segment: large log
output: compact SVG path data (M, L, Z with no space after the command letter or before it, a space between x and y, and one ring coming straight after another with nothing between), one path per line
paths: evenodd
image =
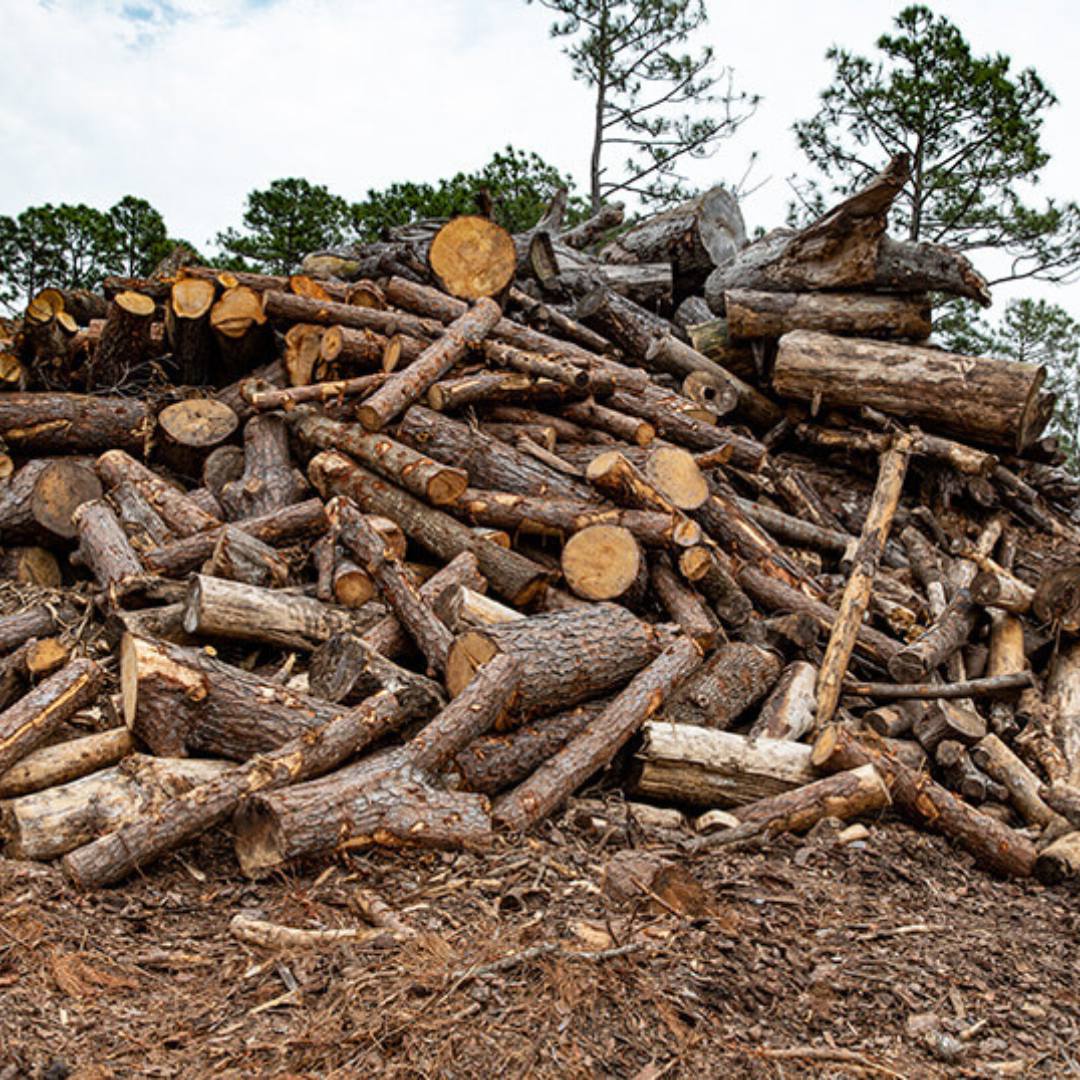
M479 629L467 630L456 637L447 664L447 686L453 696L461 692L479 669L499 654L508 653L520 662L520 690L516 711L523 719L580 703L623 684L658 655L666 643L666 632L641 621L620 605L596 603Z
M90 569L100 587L108 593L129 578L138 577L142 572L142 564L131 545L119 520L108 504L101 500L95 500L78 506L73 518L79 534L79 560Z
M102 836L139 820L177 795L221 774L228 766L226 762L154 757L135 753L121 763L53 788L43 790L14 799L0 807L0 831L8 837L3 852L10 858L45 860L54 859Z
M648 578L646 559L637 539L629 530L619 525L596 524L585 527L572 535L564 544L560 561L564 579L574 594L587 600L619 602L634 608L644 599Z
M796 741L813 728L815 720L817 669L807 661L797 660L787 666L759 710L758 716L749 729L751 738L783 739Z
M325 499L335 495L347 495L364 512L389 518L397 523L413 541L446 562L467 551L475 555L482 572L497 592L515 604L524 605L540 597L550 576L547 570L523 556L477 536L465 526L447 515L421 502L399 488L380 479L338 452L324 450L309 462L309 477Z
M92 660L80 658L72 661L38 685L14 704L0 713L0 776L49 738L64 721L95 700L104 682L104 671Z
M751 706L766 695L779 678L783 663L775 653L744 642L732 642L720 646L702 667L670 698L663 711L663 720L681 724L693 724L721 730L728 728Z
M1040 392L1046 369L1028 363L961 356L930 348L835 336L808 331L794 331L782 337L773 374L773 387L779 395L830 406L869 407L979 442L1022 452L1041 434L1050 417Z
M150 341L150 330L156 306L151 298L133 291L124 291L114 297L99 341L89 368L88 389L106 391L117 388L130 379L146 356Z
M16 472L0 490L0 543L7 545L24 542L53 544L57 539L70 540L76 536L77 529L71 515L82 503L101 498L102 487L92 469L79 460L38 458L29 462Z
M694 725L653 722L645 725L640 746L636 750L629 786L630 792L647 798L714 807L734 807L755 802L814 782L820 776L811 765L811 748L796 742L763 738L750 739L745 736Z
M930 304L926 295L905 297L854 293L788 293L745 290L729 290L724 297L728 332L735 339L778 338L793 330L811 330L840 335L890 339L925 339L931 334Z
M143 452L154 427L153 414L146 403L134 397L113 397L67 393L5 393L0 396L0 435L11 451L26 454L66 453L84 451L96 452L108 448L122 448L137 453Z
M514 278L517 261L513 239L507 231L489 219L473 215L465 215L453 219L441 228L431 242L428 258L431 269L442 287L453 296L467 300L496 296L502 293Z
M214 282L198 278L184 277L172 284L169 300L165 305L165 330L176 368L178 381L187 385L201 385L213 382L217 372L217 350L210 324L210 310L216 298L216 286Z
M133 484L178 537L187 537L221 525L220 520L203 510L182 491L166 481L121 449L106 450L98 457L96 468L101 478L112 487L126 481Z
M634 734L657 712L676 687L694 671L701 661L701 652L689 638L681 637L673 642L643 670L576 736L526 780L497 801L493 810L494 819L502 827L520 831L530 828L557 808L587 779L609 763Z
M281 415L271 414L254 416L247 423L244 433L245 464L243 473L238 479L224 484L221 491L221 500L233 519L251 518L279 511L301 500L307 489L303 476L293 465L289 449L287 424Z
M131 733L123 726L43 747L31 752L0 776L0 799L9 799L61 785L114 764L131 754L135 745Z
M65 602L60 604L44 603L31 606L11 615L0 616L0 653L8 652L33 638L43 638L63 631L76 622L79 616L75 608Z
M452 504L464 493L470 478L465 469L438 462L383 434L374 434L358 429L355 424L346 424L320 415L310 408L301 407L291 410L287 415L288 423L303 442L319 449L336 449L351 456L418 497L436 505Z

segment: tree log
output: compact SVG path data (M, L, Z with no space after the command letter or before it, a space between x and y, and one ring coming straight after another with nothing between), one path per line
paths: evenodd
M95 500L78 506L73 516L79 535L79 556L81 563L90 569L100 587L110 594L127 579L142 575L143 567L115 513L103 500Z
M0 491L0 542L7 544L23 542L54 544L57 539L66 540L75 538L77 531L72 515L81 504L101 498L102 488L93 470L78 460L40 458L29 462L16 472Z
M431 242L428 258L431 269L443 289L451 295L466 300L497 296L513 281L517 263L514 241L505 229L484 217L468 215L452 219L440 229Z
M135 484L129 481L124 481L110 489L107 500L114 508L135 550L141 555L175 539L175 535L158 513L149 503Z
M683 577L709 600L721 621L726 625L736 629L745 626L754 613L753 605L726 567L715 549L700 545L686 549L680 554L678 566Z
M710 650L715 643L719 627L715 617L694 589L676 574L668 557L661 553L653 558L649 576L652 592L672 622L676 624L704 651Z
M774 653L744 642L732 642L719 647L704 665L669 700L663 711L664 720L672 723L691 724L722 730L731 726L747 709L766 695L779 678L782 663Z
M924 681L939 666L968 642L978 617L978 609L972 604L969 589L961 588L955 593L938 619L918 638L898 651L888 662L889 674L899 682L913 682Z
M67 602L35 605L13 614L0 617L0 654L16 648L32 638L43 638L63 632L78 620L78 612Z
M178 382L187 385L202 385L212 383L217 373L217 350L209 319L211 308L216 298L216 287L214 282L202 279L185 277L173 283L169 300L165 307L165 331L177 370Z
M728 332L735 339L778 338L793 330L807 330L874 338L921 340L931 334L930 303L926 296L890 296L854 293L800 293L760 292L740 289L726 292L724 298Z
M871 407L902 418L937 427L948 433L1021 452L1041 434L1049 418L1039 395L1046 371L1035 365L1010 361L958 356L935 349L858 339L844 339L809 331L794 331L782 337L773 374L773 387L779 395L833 406Z
M658 711L677 686L690 675L701 662L701 652L690 639L682 637L674 641L627 685L595 719L525 781L498 800L493 809L494 820L502 827L520 831L530 828L557 808L587 779L609 763L634 734Z
M230 407L215 398L190 398L168 406L158 415L158 424L161 437L158 449L163 460L178 473L196 482L201 477L203 463L210 452L231 437L238 427L238 418Z
M638 541L629 530L618 525L597 524L585 527L569 538L563 548L561 558L562 571L567 584L576 595L588 600L620 602L634 608L644 599L648 578L646 561Z
M264 363L273 355L272 337L261 295L246 285L229 285L210 309L209 322L217 342L219 357L214 380L216 385L224 386L239 378L259 364Z
M68 453L83 451L97 452L105 448L118 447L142 454L154 426L153 414L146 403L135 398L99 396L69 393L5 393L0 396L0 436L12 452L26 454Z
M1080 831L1074 831L1056 840L1040 852L1035 862L1034 873L1037 879L1044 884L1052 885L1074 880L1080 876Z
M69 655L67 647L57 638L45 638L41 640L33 639L26 642L0 661L0 710L5 709L28 691L33 683L53 673L67 662Z
M129 731L122 726L53 745L42 747L28 754L17 764L0 776L0 799L11 799L31 793L59 786L114 764L132 753L135 743Z
M233 519L251 518L279 511L301 500L306 492L307 486L302 476L293 465L288 445L288 428L284 417L277 415L257 415L248 420L244 433L245 457L244 471L239 479L225 484L221 492L221 500Z
M1050 667L1046 685L1047 702L1051 709L1053 733L1068 766L1068 773L1060 779L1074 786L1080 786L1080 643L1073 643L1056 655Z
M815 719L817 670L814 665L802 660L797 660L787 666L759 710L758 716L749 729L749 737L796 741L813 728Z
M127 381L145 358L150 342L150 329L155 310L155 302L150 298L134 291L124 291L113 297L106 322L89 368L88 390L115 389Z
M971 747L971 754L974 764L1007 789L1010 800L1025 820L1041 828L1052 826L1059 832L1072 831L1067 822L1044 802L1040 794L1040 782L1034 773L995 734L989 734Z
M204 566L202 571L206 576L222 578L254 586L279 588L286 584L290 576L289 562L268 545L232 525L227 525L222 530L211 557Z

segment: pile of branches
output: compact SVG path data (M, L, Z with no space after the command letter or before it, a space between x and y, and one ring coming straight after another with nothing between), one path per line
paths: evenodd
M481 215L417 227L356 250L316 253L290 278L173 266L146 280L107 281L103 294L42 291L2 350L0 534L5 575L48 598L0 619L0 829L9 857L56 859L80 888L115 882L208 829L227 822L242 872L260 876L300 857L373 845L471 847L536 826L598 775L642 803L642 820L699 832L688 844L708 847L894 810L953 839L992 872L1060 881L1080 871L1080 662L1075 485L1045 428L1054 405L1036 366L948 353L929 346L931 293L989 300L985 281L954 251L886 237L887 209L909 176L900 157L866 188L803 230L779 230L749 244L736 203L721 189L618 232L619 208L563 231L559 200L531 232L513 237ZM99 732L65 739L90 708Z

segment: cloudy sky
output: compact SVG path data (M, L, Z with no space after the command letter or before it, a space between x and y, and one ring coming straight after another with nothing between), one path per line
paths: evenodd
M590 135L588 93L572 80L559 44L546 37L550 12L520 0L46 0L0 0L3 62L0 66L0 214L47 201L85 202L105 208L127 192L145 197L163 212L172 233L208 247L217 230L240 221L246 192L281 176L303 176L351 199L396 179L429 180L479 166L506 143L536 151L583 183ZM830 73L823 53L834 42L865 53L902 5L874 0L757 0L750 4L709 0L711 22L703 37L735 71L738 86L764 96L757 114L715 157L694 167L692 179L701 184L739 179L753 150L759 153L752 179L761 187L743 203L749 226L781 224L789 194L787 177L803 168L790 131L791 121L810 115ZM1021 66L1034 66L1062 101L1046 120L1044 142L1055 158L1044 174L1044 190L1063 198L1078 197L1080 113L1080 14L1068 0L959 0L934 6L958 23L977 52L1005 51ZM1048 294L1074 310L1080 307L1080 284Z

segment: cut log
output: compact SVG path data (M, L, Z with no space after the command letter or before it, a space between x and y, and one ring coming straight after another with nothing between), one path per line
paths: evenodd
M33 683L51 674L66 663L69 655L67 647L57 638L45 638L41 640L31 639L0 661L0 709L4 709L26 693Z
M811 747L785 740L757 739L693 725L652 722L645 725L640 746L636 751L628 787L632 794L655 800L713 807L737 807L811 784L820 777L811 764Z
M146 809L137 820L125 823L120 829L68 855L64 860L64 872L78 886L85 889L111 884L222 820L253 793L269 791L320 776L396 728L402 722L403 710L393 695L383 691L356 708L332 717L320 726L301 734L274 750L258 756L241 766L230 768L166 802Z
M561 568L567 584L576 595L589 600L622 602L631 608L637 606L644 598L648 575L645 557L636 537L627 529L618 525L597 524L587 527L575 533L564 545L561 557Z
M428 602L405 572L401 560L346 496L336 496L327 505L327 514L342 545L349 550L375 582L399 621L414 640L427 661L429 674L443 674L454 637L437 616Z
M129 380L146 356L150 341L150 329L155 310L155 302L150 298L134 291L124 291L113 297L108 316L90 366L88 377L88 389L108 391L119 387Z
M1074 828L1080 828L1080 790L1062 781L1054 781L1048 786L1041 786L1039 790L1040 795L1053 810L1064 817L1071 823Z
M133 482L124 481L110 489L108 498L127 534L134 549L141 555L175 539L175 535Z
M315 649L312 655L308 675L310 692L318 698L336 703L357 703L381 690L393 693L409 716L427 720L445 706L446 700L438 684L427 678L399 666L376 651L358 635L351 632L343 632L334 635Z
M309 477L325 499L335 495L347 495L363 512L387 517L396 522L412 540L444 561L448 561L463 552L473 552L482 572L498 593L518 605L525 605L538 598L546 586L550 572L525 557L476 536L465 526L441 512L420 502L404 491L384 481L335 451L323 451L309 462Z
M446 685L453 696L461 692L479 669L497 655L507 652L519 660L521 681L517 711L522 719L580 703L621 685L656 657L666 643L666 633L637 619L623 607L605 602L557 612L547 613L481 630L467 630L456 637L447 664Z
M670 620L674 623L704 651L710 650L715 643L719 627L717 621L697 592L675 572L667 555L659 554L653 557L649 578L653 593Z
M346 631L363 632L371 623L359 613L333 606L305 596L197 574L190 580L185 603L184 628L187 633L204 637L234 639L277 645L286 648L310 650L336 633Z
M56 604L40 604L28 607L17 613L0 617L0 654L16 648L32 638L45 638L62 632L74 624L79 618L78 612L67 602Z
M854 647L856 636L869 606L875 577L898 505L906 473L910 449L909 440L904 436L899 436L893 448L883 455L880 462L878 478L855 554L852 567L831 633L819 674L817 691L816 724L823 726L831 721L839 702L842 685Z
M593 497L588 487L566 476L517 449L512 448L466 424L421 406L412 406L398 425L398 437L421 452L447 464L465 470L472 485L520 494L575 499L588 501Z
M928 753L933 754L940 742L948 739L969 747L986 736L986 725L980 716L969 707L957 706L948 701L935 701L913 722L913 734Z
M902 763L881 744L858 738L850 730L832 724L823 731L813 746L812 759L815 768L828 772L852 769L867 764L874 764L889 787L895 805L910 818L955 840L975 857L976 861L993 871L1009 876L1026 877L1032 874L1036 856L1035 849L1028 839L992 818L977 811L923 774Z
M221 500L233 519L251 518L281 510L301 500L308 489L303 477L293 465L289 449L287 423L281 415L257 415L248 420L244 433L245 459L244 471L240 479L224 484L221 493Z
M1080 643L1074 643L1056 655L1050 667L1046 685L1046 698L1051 710L1053 734L1067 764L1069 772L1060 779L1074 786L1080 786Z
M1069 633L1076 633L1080 628L1080 567L1068 566L1044 575L1037 586L1032 602L1033 613L1041 622L1058 624Z
M0 714L0 777L52 735L64 721L95 700L104 680L104 671L92 660L80 658L71 661Z
M1009 791L978 768L967 748L960 742L950 739L939 742L934 754L935 763L947 785L966 799L977 804L993 801L1006 801L1009 797Z
M170 404L159 414L158 421L161 437L159 448L162 458L179 474L196 481L202 476L203 463L212 450L229 439L237 429L239 421L232 409L221 401L211 398L194 398Z
M356 416L368 431L378 431L416 401L470 349L479 344L501 318L501 310L496 302L482 297L471 309L447 327L442 337L424 350L418 358L406 368L392 374L385 384L361 405Z
M389 337L371 330L364 330L341 326L332 326L325 329L320 340L319 355L322 366L333 365L332 371L344 366L371 368L387 373L394 370L400 365L411 363L423 349L423 344L415 339L396 334Z
M708 599L719 618L726 625L733 628L744 627L754 613L752 604L737 582L722 563L718 552L713 548L700 545L688 548L680 554L678 566L683 577Z
M37 458L29 462L16 472L0 491L0 542L7 544L26 542L55 543L55 539L70 540L78 534L72 515L78 506L101 497L102 487L92 469L79 460Z
M120 727L40 748L28 754L0 777L0 799L11 799L34 792L55 787L115 764L133 752L135 744L131 734L126 728Z
M217 342L220 358L214 382L219 386L224 386L250 372L255 367L273 357L273 341L262 298L259 293L244 284L227 287L211 308L209 322Z
M57 787L25 795L6 804L0 810L0 831L8 836L4 851L9 858L45 860L53 859L152 813L175 796L221 774L228 768L225 762L151 757L136 753L121 763Z
M1080 875L1080 831L1074 831L1056 840L1040 852L1035 862L1034 873L1037 879L1044 884L1053 885L1076 880Z
M929 675L968 642L978 617L978 610L972 603L969 590L962 588L957 590L938 619L917 639L897 652L888 662L889 674L899 682L912 682L925 681Z
M557 809L582 783L610 762L642 725L658 712L677 686L693 673L701 662L701 652L689 638L681 637L673 642L627 685L595 719L525 781L498 800L493 809L494 820L502 827L520 831L528 829Z
M663 711L663 719L671 723L690 724L722 730L728 728L749 708L767 694L779 678L783 663L776 654L748 643L732 642L719 647L704 665L669 700Z
M693 456L683 449L672 446L661 446L649 451L642 471L651 484L677 508L686 512L698 509L709 497L708 485Z
M79 560L90 569L100 587L109 594L128 579L142 575L143 568L117 516L103 500L94 500L78 507L73 516L79 535Z
M0 553L0 577L21 583L48 588L58 588L62 583L62 576L59 564L55 556L45 548L35 546L31 547L14 547Z
M1027 822L1040 828L1054 827L1058 833L1072 831L1067 822L1044 802L1040 794L1040 782L1036 775L995 734L989 734L971 747L971 754L974 764L1006 788L1011 802Z
M178 381L186 385L216 384L217 349L210 323L210 310L216 298L215 282L197 278L185 277L173 283L169 300L165 307L165 330L176 368Z
M814 665L802 660L797 660L787 666L759 710L758 716L749 729L750 738L763 738L797 741L813 728L815 719L817 670Z
M738 394L729 384L704 371L693 371L683 379L681 389L684 396L697 403L706 414L700 419L710 419L715 423L717 419L734 411L738 405Z
M68 453L83 451L97 452L105 448L116 447L142 453L154 426L153 414L146 403L134 398L97 396L71 393L5 393L0 396L0 435L11 452L26 454Z
M570 247L581 250L590 246L601 238L607 232L615 228L623 222L625 209L622 203L602 205L596 213L560 235L560 242Z
M655 439L656 431L653 426L641 418L620 413L590 398L584 401L567 403L562 406L561 413L566 419L642 447L647 446Z
M221 531L212 555L203 568L203 573L208 576L222 578L255 586L277 588L284 586L290 577L290 567L288 561L268 545L232 525L226 525Z
M338 422L319 415L313 409L300 407L290 412L287 418L291 427L304 443L320 449L336 449L351 456L418 497L435 505L455 503L468 486L469 476L465 470L438 462L382 434L374 434L359 430L357 426Z
M735 339L777 338L793 330L806 330L873 338L922 340L931 334L930 304L926 295L905 297L852 293L794 293L733 290L725 293L724 300L728 332Z
M517 258L513 239L507 231L487 218L476 216L464 216L455 218L442 227L431 242L428 258L432 271L445 291L456 297L467 300L498 296L510 285L516 272Z
M178 537L188 537L220 525L220 520L202 510L179 489L170 484L122 450L108 450L99 456L96 467L99 475L111 487L126 481L131 482Z
M960 356L929 348L838 337L809 331L794 331L782 337L773 374L773 388L782 396L834 406L869 407L978 442L1021 452L1042 433L1048 418L1039 396L1046 370L1034 364Z
M999 567L981 569L973 580L970 589L972 599L977 603L984 606L990 606L1012 613L1023 614L1030 610L1035 592L1033 588Z

